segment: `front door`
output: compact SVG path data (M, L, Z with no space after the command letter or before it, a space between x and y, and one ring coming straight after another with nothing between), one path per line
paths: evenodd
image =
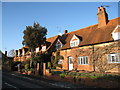
M72 70L73 68L73 66L72 57L68 57L68 62L69 70Z

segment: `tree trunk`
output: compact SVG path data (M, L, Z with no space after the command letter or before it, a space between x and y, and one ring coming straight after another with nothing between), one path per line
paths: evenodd
M30 65L30 69L32 66L34 56L34 52L31 48L31 54Z

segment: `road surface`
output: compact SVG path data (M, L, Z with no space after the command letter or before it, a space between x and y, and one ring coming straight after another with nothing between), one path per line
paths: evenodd
M80 88L78 89L82 88L80 89L85 90L88 88L88 90L89 90L89 88L81 85L82 86L78 86L71 84L61 82L53 81L55 82L51 81L42 79L33 78L28 76L25 76L13 73L7 72L2 72L2 88L3 90L5 89L9 90L7 89L14 89L16 90L27 89L25 88L30 89L34 89L32 90L36 89L40 89L39 90L43 89L43 90L45 89L50 90L54 88L55 90L57 89L61 89L65 88L67 89L71 89L73 90L73 88L78 88L76 89ZM94 88L93 86L92 88Z
M40 80L36 80L28 77L22 76L21 76L14 74L10 73L12 74L4 72L3 71L2 80L2 86L3 90L5 88L13 88L19 90L19 89L28 88L34 88L32 89L36 88L34 89L39 88L54 88L56 87L48 84L46 84L48 83ZM60 88L59 86L58 88Z

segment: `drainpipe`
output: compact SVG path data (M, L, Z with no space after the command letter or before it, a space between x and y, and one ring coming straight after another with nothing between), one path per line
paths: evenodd
M92 53L93 65L93 71L97 71L95 69L95 65L94 54L94 45L92 45Z

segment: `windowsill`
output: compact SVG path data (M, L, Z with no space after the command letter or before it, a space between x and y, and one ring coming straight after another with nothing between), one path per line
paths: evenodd
M108 64L120 63L120 62L108 62Z
M80 65L90 65L88 64L77 64Z
M70 48L78 47L78 45L77 46L73 46Z

